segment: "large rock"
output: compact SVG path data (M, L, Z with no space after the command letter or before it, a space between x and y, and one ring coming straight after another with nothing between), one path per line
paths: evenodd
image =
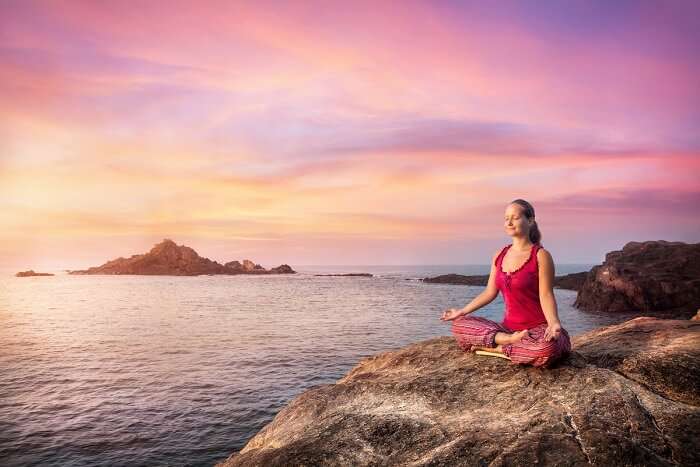
M225 466L350 465L495 465L696 465L700 464L700 410L696 385L700 378L700 323L694 321L664 320L637 318L621 325L609 327L574 338L574 351L551 370L515 365L507 360L462 352L452 337L439 337L366 358L335 384L315 386L298 395L239 452L220 464ZM605 360L606 349L616 358Z
M236 261L225 265L200 256L192 248L182 245L178 245L170 239L164 239L161 243L157 244L147 254L134 255L129 258L118 258L97 267L93 267L86 270L70 271L70 274L126 274L149 275L177 275L190 276L208 274L242 274L295 273L289 266L283 265L268 271L246 259L242 265ZM237 263L239 267L232 267L233 263Z
M636 311L649 315L670 316L687 319L693 315L700 305L700 243L692 244L661 241L628 242L621 251L607 252L604 264L591 268L573 306L586 310L611 312Z
M585 358L588 363L613 370L645 386L665 398L700 407L700 322L689 320L671 320L648 317L639 317L621 324L600 328L572 338L573 348Z
M268 271L258 264L256 264L251 261L247 259L244 259L242 264L238 261L233 261L225 263L225 267L235 271L238 273L242 273L263 274L267 273Z

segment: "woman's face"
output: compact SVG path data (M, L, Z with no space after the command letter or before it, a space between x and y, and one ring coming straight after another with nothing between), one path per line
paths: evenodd
M522 212L523 208L517 204L511 204L506 207L504 222L504 227L507 234L511 236L518 237L527 236L529 233L530 224L528 220Z

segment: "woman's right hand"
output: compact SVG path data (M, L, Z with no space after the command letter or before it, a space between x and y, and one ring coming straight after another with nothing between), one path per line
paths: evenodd
M457 318L462 315L461 310L455 309L456 308L451 308L449 309L444 311L441 316L440 319L444 321L448 321L453 320Z

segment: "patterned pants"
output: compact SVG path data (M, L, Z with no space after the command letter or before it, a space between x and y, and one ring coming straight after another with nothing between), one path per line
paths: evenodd
M571 351L571 344L568 332L562 327L558 338L548 341L544 341L544 334L547 327L547 323L528 329L528 334L517 343L502 345L503 353L510 358L513 363L520 364L527 364L539 367L548 367ZM500 324L486 318L475 316L464 315L453 320L451 329L459 346L465 351L470 352L476 347L496 347L495 336L497 332L511 333L515 332Z

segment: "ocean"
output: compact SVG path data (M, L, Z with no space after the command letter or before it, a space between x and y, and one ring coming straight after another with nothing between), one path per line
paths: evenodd
M74 466L117 465L212 465L240 449L294 397L313 385L334 383L364 357L433 337L450 335L449 323L438 320L443 309L464 306L484 288L424 283L417 279L447 273L488 274L489 265L459 266L293 266L299 274L260 276L73 276L62 273L52 277L15 278L10 274L0 275L0 465L51 465ZM561 323L573 336L591 329L626 320L632 315L604 315L579 311L572 307L577 292L555 289ZM504 310L501 296L475 314L500 321ZM592 265L557 265L557 275L589 270ZM369 272L375 277L319 277L314 274Z

